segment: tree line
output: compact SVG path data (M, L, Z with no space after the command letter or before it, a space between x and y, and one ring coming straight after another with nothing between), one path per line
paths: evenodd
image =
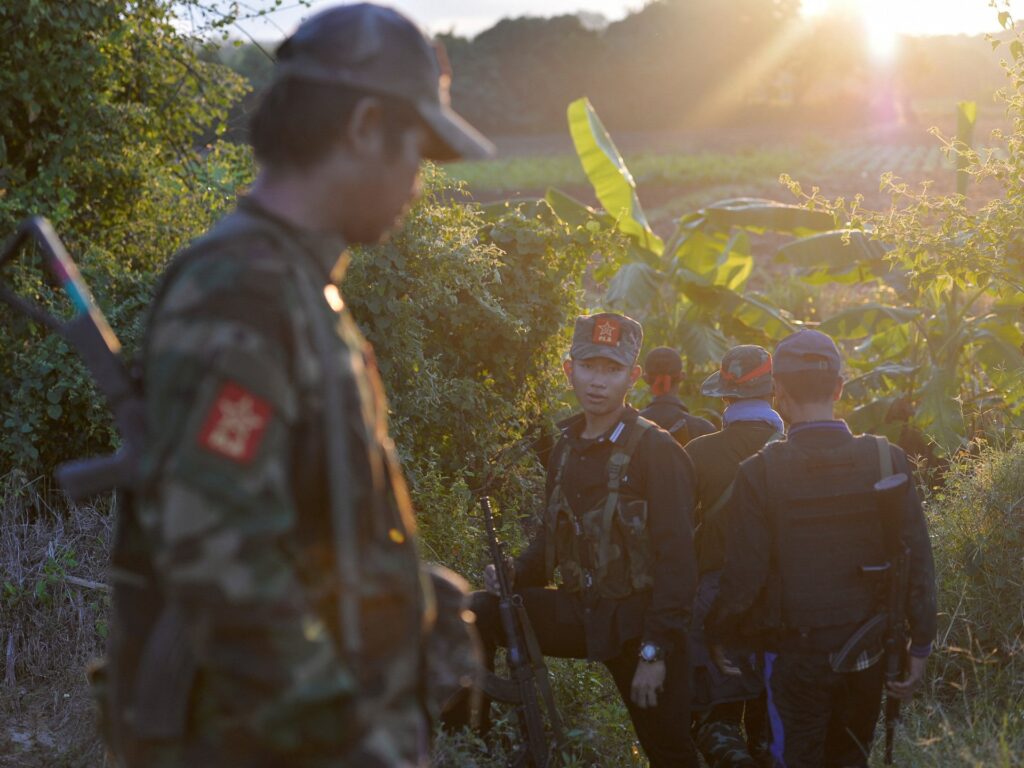
M611 24L596 14L506 18L471 39L451 33L440 35L453 70L452 105L474 123L493 135L544 133L563 130L567 103L586 94L613 131L686 130L731 124L753 115L782 122L850 124L885 121L916 122L920 110L937 101L946 106L961 100L985 101L1001 82L1000 65L983 39L966 35L902 39L891 61L878 61L871 55L858 17L838 11L810 19L800 16L800 0L657 0ZM273 43L228 45L211 54L251 80L255 97L268 76ZM236 130L244 130L245 103L235 114Z

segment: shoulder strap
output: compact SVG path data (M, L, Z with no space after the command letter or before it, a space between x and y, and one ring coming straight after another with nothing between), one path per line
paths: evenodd
M893 464L892 459L891 446L886 437L877 435L871 435L876 442L878 452L880 473L880 479L884 479L893 475Z
M609 560L612 520L618 504L621 482L626 473L633 454L646 432L656 424L642 417L638 417L635 423L630 427L623 448L614 452L608 462L607 494L601 517L601 537L599 545L596 581L600 584L605 577Z
M703 512L703 518L705 521L712 517L722 510L731 496L735 483L735 476L732 482L731 482L710 508ZM785 433L777 430L772 435L765 443L766 446L779 441L785 438Z
M672 425L667 430L676 440L681 445L685 445L690 441L691 437L688 425L688 416L684 414L682 418Z
M563 492L562 487L565 472L571 447L567 443L567 438L563 435L556 444L553 450L552 461L557 459L551 493L547 501L545 520L545 572L549 580L553 575L557 553L556 549L555 531L558 522L557 518L561 509Z
M349 353L339 354L332 344L330 328L317 308L324 301L322 289L318 290L307 273L296 269L296 282L312 317L311 327L314 344L323 364L324 411L326 423L326 452L331 470L328 474L328 486L336 567L339 580L339 605L340 633L346 651L356 660L362 650L360 615L358 549L359 543L356 513L349 474L351 470L349 430L344 418L341 381L353 375L353 362Z

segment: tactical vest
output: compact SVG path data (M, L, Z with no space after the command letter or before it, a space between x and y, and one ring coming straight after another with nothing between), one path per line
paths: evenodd
M545 517L547 577L551 579L557 566L562 582L562 588L570 592L583 592L589 598L620 599L653 586L651 550L647 522L648 509L646 500L623 496L620 484L627 472L631 458L644 434L655 424L641 417L629 429L621 446L617 442L607 465L607 496L591 510L579 515L572 510L563 488L564 474L572 448L567 445L561 452Z
M873 487L880 478L892 474L891 449L886 438L868 435L854 438L840 448L808 449L791 440L768 444L763 451L768 488L769 518L774 530L774 548L766 600L768 628L803 631L861 622L878 612L885 600L877 584L860 569L888 561L882 514Z
M342 471L344 497L339 504L328 487L317 489L304 482L296 482L297 530L293 541L281 543L285 549L293 549L298 567L303 565L302 530L311 516L326 515L334 541L325 543L324 553L306 553L300 578L316 570L318 583L307 582L311 599L336 641L339 655L349 663L369 694L358 701L360 719L374 723L386 709L395 690L408 687L408 676L421 689L423 668L420 640L426 619L435 616L431 584L419 567L407 490L389 441L375 443L376 436L358 420L354 429L344 428L346 418L356 418L367 405L367 392L356 372L363 366L361 336L345 310L334 312L324 300L323 288L294 264L288 264L288 278L307 299L305 327L281 329L283 333L309 335L303 342L321 355L329 337L337 361L314 376L308 371L295 371L297 388L313 395L324 411L307 417L321 426L293 458L293 471L312 465L312 456L330 456L317 483L332 485L332 473ZM184 734L196 667L184 639L185 628L175 608L165 600L151 564L146 519L132 508L151 503L152 473L160 469L160 446L147 464L139 500L123 494L122 521L111 561L123 577L116 581L111 632L105 668L98 682L107 741L121 756L130 755L144 739L179 740ZM282 237L272 224L241 210L233 214L177 258L161 282L151 312L152 318L174 277L222 242L254 237L276 245ZM382 472L383 498L351 470L348 459L358 451L373 451L371 463ZM328 392L332 385L344 395L342 404ZM282 243L290 253L295 245Z

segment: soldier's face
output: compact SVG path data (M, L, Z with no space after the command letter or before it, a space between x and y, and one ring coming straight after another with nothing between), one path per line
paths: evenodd
M337 219L344 224L343 232L348 242L358 244L378 242L387 232L396 226L420 192L420 167L428 139L427 129L423 125L413 124L406 127L398 137L397 142L389 141L382 123L383 113L374 107L375 99L367 98L365 108L357 109L349 133L349 141L344 151L350 152L355 169L355 189L353 194L338 196Z
M566 360L564 369L582 409L586 412L596 416L611 413L622 407L626 396L641 374L642 370L639 366L629 367L608 358L597 357L581 360Z

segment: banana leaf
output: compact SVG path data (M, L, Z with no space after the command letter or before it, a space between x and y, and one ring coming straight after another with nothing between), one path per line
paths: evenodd
M669 271L674 274L683 275L687 279L698 284L712 286L718 285L734 290L740 290L753 271L754 262L750 252L749 238L742 232L734 232L730 237L722 233L708 234L696 231L677 249Z
M604 211L599 211L585 204L559 189L551 187L547 190L544 198L558 217L567 224L574 227L585 226L592 221L597 222L603 227L612 227L615 223L614 219Z
M889 385L892 380L903 379L913 375L919 370L918 366L907 365L895 363L886 363L877 366L862 374L847 380L844 386L844 391L852 397L859 399L867 396L870 390Z
M776 261L810 269L831 268L847 269L854 264L862 264L870 267L874 264L874 270L883 263L888 247L879 241L873 239L861 230L836 230L798 239L779 248L775 255Z
M894 395L874 399L855 408L846 415L846 420L852 431L859 434L866 433L878 433L886 423L886 419L893 405L898 398Z
M965 428L961 404L959 400L959 388L956 376L947 369L937 368L922 389L916 414L914 420L933 441L944 454L949 455L956 451L962 444L962 438Z
M604 298L605 305L624 312L629 315L641 320L660 306L663 291L668 283L665 276L650 266L641 262L633 262L623 265L609 283Z
M1021 351L1021 344L1011 337L1021 332L1012 326L1006 329L988 328L980 328L971 333L970 338L978 347L976 354L976 359L988 368L992 368L1015 372L1019 373L1024 366L1024 355Z
M819 327L821 331L839 339L854 339L872 336L895 326L907 324L921 314L920 310L881 305L876 303L869 303L844 310L822 322Z
M791 320L786 312L776 307L762 297L754 294L742 294L731 290L723 286L706 286L691 284L685 286L684 291L688 298L706 311L729 317L747 327L761 332L773 339L779 339L799 329L799 325Z
M691 306L680 320L676 328L674 341L678 348L688 361L697 366L712 364L717 365L726 352L732 345L722 332L695 306Z
M761 233L768 231L791 234L800 237L835 229L836 223L832 215L824 212L810 210L802 206L782 203L768 199L756 198L735 198L716 202L703 209L706 228L725 231L735 227Z
M642 209L637 195L635 182L623 159L587 98L582 98L570 103L567 113L570 132L581 164L602 206L615 221L622 232L634 238L645 248L657 254L663 253L664 244L651 228Z
M902 360L906 358L910 350L911 335L909 325L898 325L869 337L855 347L855 353L859 356L875 359Z

